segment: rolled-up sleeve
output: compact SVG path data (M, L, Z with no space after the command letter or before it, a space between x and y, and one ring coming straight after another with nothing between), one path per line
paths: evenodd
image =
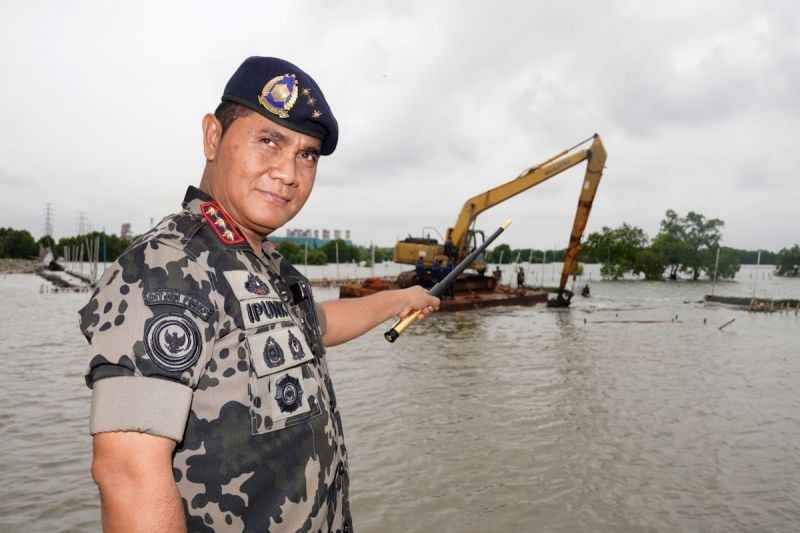
M135 431L169 438L177 442L182 439L192 400L193 390L189 387L177 382L159 379L135 376L121 376L98 380L93 389L90 422L90 435L104 432L119 431Z

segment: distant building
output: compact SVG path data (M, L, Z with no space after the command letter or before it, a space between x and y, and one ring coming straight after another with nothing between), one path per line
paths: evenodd
M308 229L286 228L286 237L270 236L269 240L277 244L285 240L289 240L302 247L308 246L309 249L319 248L331 240L331 231L327 229L317 230L319 229ZM342 233L340 230L333 230L333 239L341 239ZM350 240L350 230L345 230L345 240L348 244L352 244ZM320 232L322 236L320 239Z
M121 227L120 237L123 239L130 239L132 238L132 234L131 225L130 223L123 223Z

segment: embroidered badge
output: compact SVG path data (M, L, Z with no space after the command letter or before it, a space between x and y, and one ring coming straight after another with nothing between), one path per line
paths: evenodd
M280 379L276 385L276 392L275 399L281 412L293 412L299 408L302 404L303 398L303 392L298 379L288 374Z
M246 282L245 283L245 289L252 293L263 296L269 294L270 290L268 284L263 281L257 276L253 274L249 274Z
M195 297L178 291L173 289L145 289L143 292L144 303L148 306L161 305L172 305L182 307L191 311L196 315L207 321L213 311L210 305Z
M208 222L220 239L227 244L242 244L245 240L230 218L216 202L205 202L200 205L200 210L203 216Z
M294 360L300 360L304 358L305 354L301 343L297 337L289 330L288 344Z
M278 367L284 364L285 360L282 348L280 346L272 337L268 337L264 350L264 359L269 368L273 368Z
M289 118L289 112L296 102L298 95L298 83L296 77L292 74L284 74L273 78L266 83L257 99L262 106L270 112L282 118Z
M162 369L169 372L181 372L195 364L199 357L202 350L200 332L196 324L186 316L173 313L165 313L150 320L145 329L145 349L151 360Z

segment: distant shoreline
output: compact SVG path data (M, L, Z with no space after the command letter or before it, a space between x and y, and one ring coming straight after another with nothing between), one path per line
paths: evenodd
M43 266L41 260L25 259L18 259L0 258L0 274L35 274L42 270Z

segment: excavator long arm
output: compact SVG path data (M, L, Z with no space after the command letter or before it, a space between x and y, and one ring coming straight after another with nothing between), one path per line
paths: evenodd
M583 218L578 240L585 226L586 220L605 160L606 154L599 137L596 133L589 149L571 153L572 149L565 150L538 165L526 170L516 178L510 181L472 197L465 202L454 227L448 230L447 237L453 244L459 257L463 257L466 253L467 241L469 230L478 214L584 161L589 158L589 166L585 183L590 183L591 195L585 217L582 213L580 203L578 216ZM596 169L597 178L590 178L590 170ZM579 221L576 216L574 234ZM587 190L581 192L582 201Z
M589 149L590 155L588 159L587 170L579 198L576 214L565 258L559 285L558 300L568 304L568 300L563 298L565 287L580 252L580 241L583 235L605 164L607 154L599 136L595 135L594 141Z

